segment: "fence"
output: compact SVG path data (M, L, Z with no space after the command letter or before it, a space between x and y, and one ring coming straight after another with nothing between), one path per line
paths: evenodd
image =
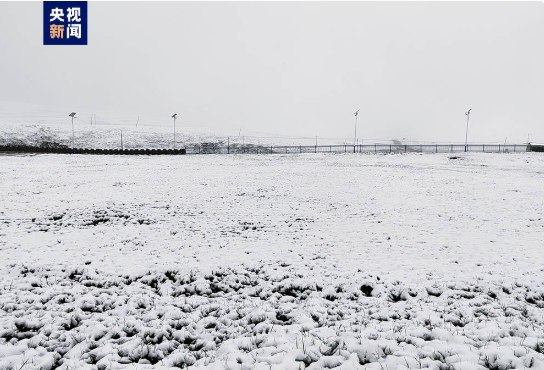
M448 153L471 152L500 153L516 153L534 150L539 151L536 146L521 144L502 145L498 144L472 144L468 145L450 144L446 145L442 144L425 145L401 144L341 145L287 146L269 146L249 144L245 145L220 145L215 143L189 145L183 149L92 149L59 147L55 148L16 145L0 146L0 152L17 152L75 154L99 154L122 155L152 155L195 154L285 154L312 153Z
M187 154L240 154L244 153L259 154L285 154L308 153L445 153L476 152L495 153L524 152L528 150L526 144L510 144L506 145L496 144L471 144L466 146L462 144L431 144L416 145L412 144L397 144L343 145L285 146L270 146L247 144L249 145L229 145L227 146L211 143L199 145L190 145L186 147Z

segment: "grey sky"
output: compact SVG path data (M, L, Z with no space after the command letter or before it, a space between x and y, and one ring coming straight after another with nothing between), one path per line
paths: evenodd
M154 2L89 2L89 46L42 46L42 2L17 3L0 2L0 100L39 103L66 110L100 111L105 110L130 115L165 116L158 124L170 124L170 114L178 112L181 124L224 127L276 134L351 138L353 134L353 111L360 109L359 137L375 139L404 138L415 140L464 141L465 111L472 107L470 141L525 141L529 132L535 140L544 141L544 2L482 2L381 2L253 2Z

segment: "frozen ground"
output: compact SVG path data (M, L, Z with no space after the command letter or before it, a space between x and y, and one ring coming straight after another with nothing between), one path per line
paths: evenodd
M516 154L471 154L452 159L447 155L254 155L163 157L83 156L71 155L0 156L0 369L160 369L192 367L211 369L430 369L544 369L544 156L538 153Z

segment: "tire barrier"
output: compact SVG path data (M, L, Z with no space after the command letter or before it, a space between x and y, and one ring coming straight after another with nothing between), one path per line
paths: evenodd
M540 145L528 144L528 151L537 152L544 152L544 145Z
M62 154L84 154L107 155L182 155L186 154L186 149L106 149L84 148L55 148L39 147L19 145L0 145L0 152L23 153L34 153L41 154L39 153Z

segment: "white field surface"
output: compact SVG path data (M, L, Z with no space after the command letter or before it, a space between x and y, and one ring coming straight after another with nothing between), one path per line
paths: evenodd
M371 155L354 154L150 156L0 155L0 369L171 369L189 367L201 369L420 369L544 369L544 155L537 153L462 155L457 160L441 154Z

